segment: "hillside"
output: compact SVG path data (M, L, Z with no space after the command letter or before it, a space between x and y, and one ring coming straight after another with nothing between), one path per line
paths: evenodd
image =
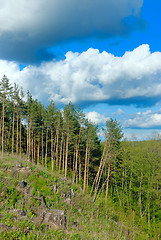
M5 154L0 162L0 179L1 177L0 188L0 239L84 239L148 239L148 235L139 231L139 226L135 226L133 221L129 221L130 216L126 216L121 208L113 204L109 198L107 208L104 208L104 199L101 198L93 204L92 199L89 194L83 194L81 187L72 184L71 178L66 179L61 175L56 172L52 173L44 168L33 164L25 159L20 160L19 158L13 155ZM56 214L54 217L50 214Z

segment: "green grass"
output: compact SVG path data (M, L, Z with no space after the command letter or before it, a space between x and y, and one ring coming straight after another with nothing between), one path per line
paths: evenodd
M109 240L116 239L120 240L127 239L133 239L133 234L135 235L135 239L148 239L148 232L141 230L141 226L133 226L132 215L124 212L120 206L116 206L109 198L107 208L104 207L105 204L103 195L93 204L92 198L88 193L83 194L79 187L72 183L71 179L69 179L65 182L61 181L62 175L57 172L52 172L40 166L39 167L23 159L20 161L24 167L29 167L30 169L26 171L16 168L17 157L8 154L0 159L0 212L2 216L0 218L0 225L5 224L5 227L0 227L0 239L57 239L90 240L105 239ZM51 209L59 209L65 211L67 219L67 230L59 229L47 229L45 223L39 226L31 220L36 217L41 204L39 200L42 196L45 196L47 206ZM72 187L73 188L75 195L72 199L71 204L68 205L61 196L61 191L68 193ZM27 217L16 218L15 214L9 211L13 209L19 209L27 213ZM27 182L27 186L25 189L21 189L18 183L21 179ZM53 184L57 184L59 192L55 193L52 188ZM155 236L151 239L157 239ZM77 226L73 224L75 222Z

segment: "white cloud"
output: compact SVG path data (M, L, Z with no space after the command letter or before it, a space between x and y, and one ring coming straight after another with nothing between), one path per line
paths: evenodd
M101 114L95 111L90 112L86 113L86 115L87 119L96 124L100 125L101 124L105 124L108 119L109 121L109 117L107 117L103 114Z
M65 60L58 61L44 62L38 67L30 65L20 71L19 66L14 62L0 60L0 77L6 74L12 82L16 82L26 90L29 89L35 97L42 101L51 98L57 103L65 104L71 101L74 103L79 103L108 102L113 105L117 99L119 105L123 101L126 105L133 103L142 104L147 104L148 100L155 104L152 100L159 101L161 94L161 53L159 52L151 53L148 45L142 45L131 52L126 52L123 57L117 57L104 51L101 53L96 49L90 49L87 51L80 54L79 53L67 52ZM121 109L117 111L120 113Z
M118 108L117 113L119 115L125 114L124 113L124 111L120 108Z
M139 128L147 128L151 129L156 128L160 128L161 126L161 110L157 112L152 112L151 110L147 110L147 111L142 113L140 112L139 112L132 118L125 121L124 126L124 127Z
M140 25L137 23L142 21L140 17L140 12L143 4L143 0L114 0L110 1L104 0L83 0L79 1L73 0L27 0L0 0L0 43L1 47L0 56L9 57L15 57L23 59L28 59L36 55L39 51L56 43L73 38L95 36L97 32L97 36L105 36L124 35L133 29L134 25L130 25L124 20L132 16L137 18L136 25ZM42 54L48 54L46 52Z

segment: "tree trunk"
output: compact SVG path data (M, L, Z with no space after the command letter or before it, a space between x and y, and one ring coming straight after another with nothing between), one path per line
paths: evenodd
M32 162L34 162L34 140L33 129L32 131L32 146L31 150L32 154Z
M44 147L43 144L44 146L43 141L43 126L42 128L42 166L44 166Z
M46 146L45 159L45 167L47 167L47 154L48 150L47 152L48 144L48 129L47 127L46 136Z
M14 123L15 119L14 121L15 115L15 103L14 101L14 106L13 115L13 119L12 132L12 155L14 151Z
M74 154L75 158L74 156L75 162L74 160L75 165L73 171L74 172L73 175L73 184L75 181L75 177L76 179L76 184L78 184L78 178L77 174L78 168L78 142L76 139L76 148Z
M4 116L5 112L4 114L5 104L5 93L3 96L3 101L2 114L2 156L3 158L4 146Z
M63 145L63 134L62 132L62 137L61 142L60 151L59 164L59 174L61 170L61 168L62 157Z
M38 140L37 153L37 164L39 167L40 155L40 132L38 132Z
M31 120L30 118L29 129L29 160L31 157L31 123L32 125Z
M58 151L59 147L58 149L59 145L59 131L57 128L56 133L56 170L58 170Z
M17 138L16 142L17 140L16 145L16 152L18 156L18 152L19 142L19 132L18 123L19 119L18 112L17 113Z
M107 142L106 140L103 152L101 159L99 168L93 183L91 190L91 195L93 190L95 183L97 185L98 180L100 173L102 167L104 162L104 157L107 143Z
M53 152L53 131L51 127L51 159L52 171L54 170L54 165Z
M86 185L87 171L87 162L88 158L87 160L88 156L88 140L87 138L86 151L85 162L84 175L84 181L83 192L84 194L86 189Z
M21 115L20 117L20 160L21 158L21 150L22 152L21 147L21 136L22 138L21 133Z
M34 163L36 163L36 133L34 133Z
M141 219L142 217L142 198L141 200L142 196L142 181L143 173L141 172L140 186L139 197L140 213Z
M27 115L27 157L29 160L29 117Z
M63 163L62 163L63 165L62 170L64 174L65 166L65 141L64 139L63 150Z
M86 188L88 191L89 178L89 153L87 156L87 181Z
M81 157L79 152L79 184L81 181L81 167L82 169L81 161Z
M109 160L108 167L108 176L107 181L106 190L105 203L105 207L107 207L107 202L108 192L109 184L110 170L110 162Z
M70 131L68 131L66 139L66 150L65 163L65 179L67 175L67 168L68 154L68 146L69 134L68 136L69 132Z

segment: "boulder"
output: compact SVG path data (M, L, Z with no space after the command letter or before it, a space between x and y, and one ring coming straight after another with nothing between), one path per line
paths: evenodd
M50 227L48 228L54 228L56 229L60 227L64 229L66 229L66 219L65 212L62 210L58 210L52 209L50 210L45 214L43 222L44 223Z
M18 182L20 187L25 188L27 185L27 183L23 180Z

